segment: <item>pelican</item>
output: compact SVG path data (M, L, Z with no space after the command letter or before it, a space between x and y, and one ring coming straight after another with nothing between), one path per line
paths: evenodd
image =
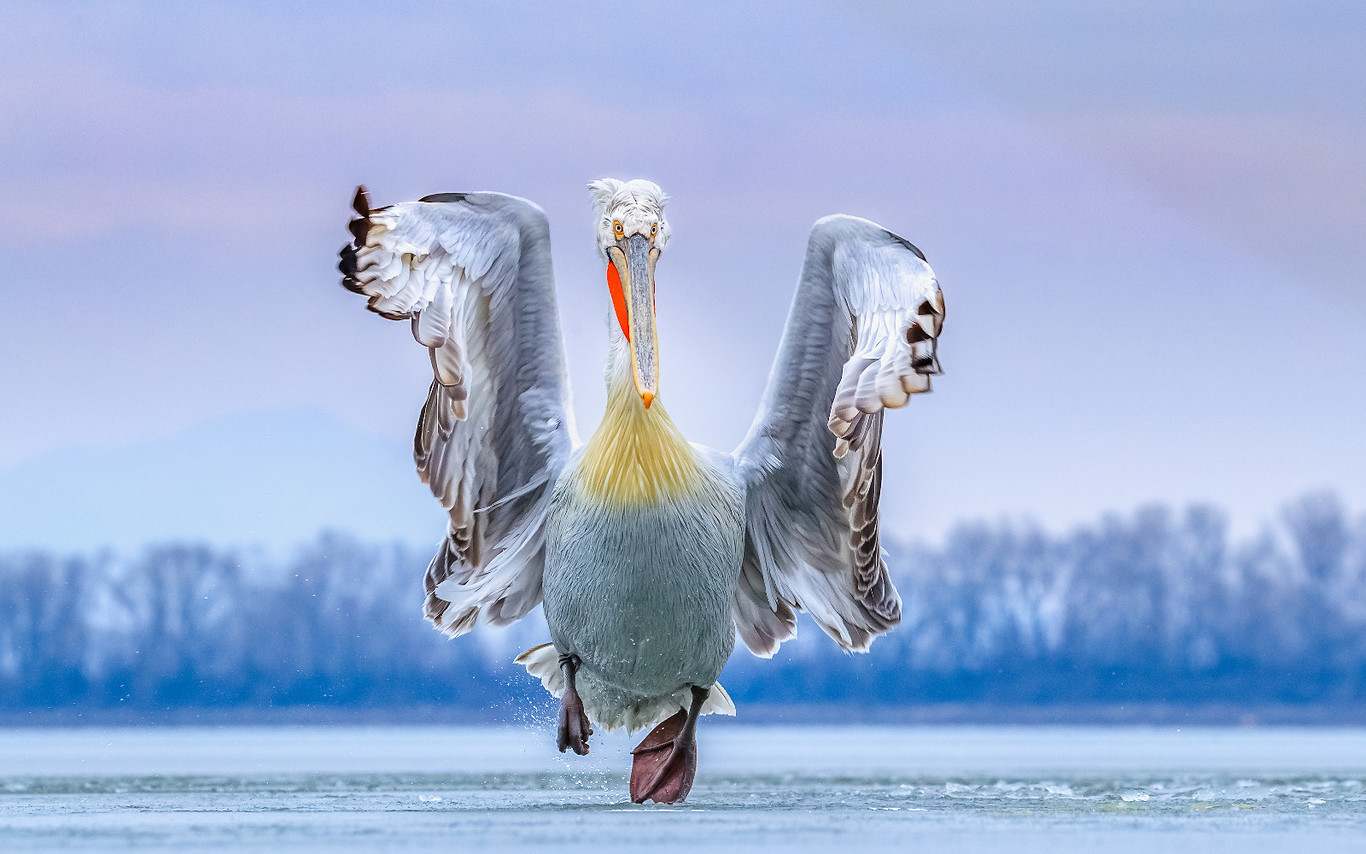
M695 726L703 713L734 714L734 705L717 679L739 636L755 655L768 658L796 631L795 611L804 611L846 651L861 651L900 620L901 604L878 545L883 411L931 389L946 304L926 257L909 241L866 219L837 214L815 222L783 337L753 426L731 454L686 442L663 405L655 305L656 269L671 238L663 191L651 181L603 178L590 183L610 340L606 412L586 444L574 430L553 279L547 218L533 202L496 192L446 193L372 209L364 186L356 190L350 242L341 252L342 283L384 318L409 322L414 339L428 350L434 375L418 420L413 450L418 474L449 513L448 531L425 573L425 615L443 634L459 637L478 623L510 624L541 604L551 640L516 658L561 701L557 747L586 755L593 728L653 729L632 753L631 801L673 803L687 797L697 768Z

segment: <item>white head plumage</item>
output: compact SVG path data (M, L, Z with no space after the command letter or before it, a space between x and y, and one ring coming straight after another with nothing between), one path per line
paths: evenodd
M655 248L662 249L669 239L670 231L663 212L668 197L656 183L641 179L627 181L611 178L602 178L589 183L595 211L599 214L596 226L597 248L605 260L607 248L621 238L638 234L650 239Z

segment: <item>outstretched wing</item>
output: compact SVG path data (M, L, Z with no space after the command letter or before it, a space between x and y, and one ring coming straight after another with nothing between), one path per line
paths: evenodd
M568 412L568 387L552 279L548 225L542 210L528 201L496 193L442 194L371 210L363 186L354 197L353 242L342 249L340 266L345 287L368 297L369 309L389 319L410 321L413 337L430 351L434 377L417 426L413 452L419 475L449 512L448 535L426 571L425 614L440 630L453 636L470 631L481 612L491 624L504 624L519 618L540 602L544 548L543 525L555 479L575 442Z
M905 406L911 395L931 391L930 376L940 372L936 347L945 312L943 295L921 251L902 238L867 220L841 215L818 220L810 236L803 272L757 418L734 457L747 489L747 534L745 557L733 606L740 634L752 652L766 657L795 633L794 609L804 610L846 650L861 651L900 620L901 604L882 557L878 539L878 504L881 485L881 436L883 409Z

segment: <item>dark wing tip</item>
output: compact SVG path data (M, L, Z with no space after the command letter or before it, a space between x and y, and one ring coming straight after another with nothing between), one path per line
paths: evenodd
M353 199L352 206L357 215L349 223L348 227L353 239L354 248L358 251L364 246L370 225L369 219L371 212L367 191L363 185L358 185Z
M887 233L892 239L913 253L923 262L928 263L927 259L920 249L909 241L897 234L888 230Z
M338 268L343 276L342 285L349 290L358 293L362 292L362 288L355 278L358 266L357 252L364 246L370 225L369 218L371 210L369 204L368 194L364 185L358 185L351 204L356 215L348 224L348 229L352 236L352 243L342 246Z
M358 250L364 246L370 226L370 221L367 216L359 216L351 220L348 227L353 239L353 245Z
M401 313L390 312L374 308L375 303L382 297L375 295L367 304L367 308L373 312L388 320L395 321L409 321L413 316L413 312ZM353 288L357 292L361 291Z
M355 247L351 244L345 244L340 251L340 259L337 267L343 275L343 285L352 291L359 291L359 285L354 281L357 270L357 257Z
M457 192L453 193L441 193L428 195L419 199L419 202L436 203L452 203L465 201L469 193L464 193Z

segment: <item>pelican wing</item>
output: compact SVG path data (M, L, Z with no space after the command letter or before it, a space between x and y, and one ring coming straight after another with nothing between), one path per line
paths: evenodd
M931 391L930 376L940 372L936 345L945 314L942 292L923 255L911 243L867 220L841 215L818 220L811 234L799 285L758 415L734 458L747 490L745 555L733 607L741 636L752 651L766 657L795 633L794 610L804 610L846 650L865 651L874 637L900 622L901 602L889 576L878 542L878 505L881 483L881 437L883 409L905 406L911 395Z
M429 349L434 377L418 423L413 450L418 473L449 513L448 535L425 573L425 614L440 630L455 637L472 629L481 612L491 624L505 624L522 616L540 602L544 547L543 526L555 479L575 442L568 412L568 388L552 278L548 225L542 210L528 201L496 193L442 194L371 210L363 187L357 189L351 230L354 240L342 250L343 285L369 298L369 309L389 319L410 321L413 338Z

